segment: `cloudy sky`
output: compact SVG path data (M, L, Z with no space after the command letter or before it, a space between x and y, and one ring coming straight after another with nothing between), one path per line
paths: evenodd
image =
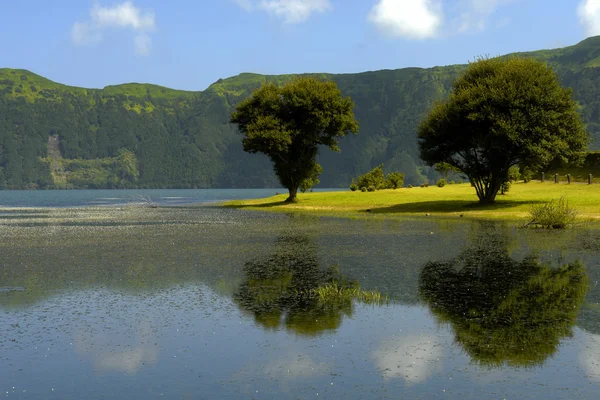
M0 60L0 67L25 68L59 82L77 86L96 87L127 82L149 82L179 89L202 90L218 79L246 72L274 74L308 72L357 72L415 66L422 67L464 63L480 55L499 55L511 52L560 47L574 44L590 36L600 35L600 0L168 0L8 0L2 6L0 34L4 39Z

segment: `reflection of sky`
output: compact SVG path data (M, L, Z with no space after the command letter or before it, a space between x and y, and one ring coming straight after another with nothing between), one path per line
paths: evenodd
M441 366L441 361L444 351L442 344L436 336L430 335L408 335L383 341L372 354L378 368L382 373L386 380L397 378L402 378L408 384L413 384L426 381L433 372Z
M593 381L600 383L600 335L590 333L582 331L584 338L579 356L579 360L588 378Z
M505 367L490 370L473 363L461 348L453 344L454 336L450 327L438 324L425 306L405 306L396 304L380 307L357 305L352 318L347 318L338 330L317 337L300 338L285 331L266 331L255 325L252 317L243 315L231 299L217 296L214 291L191 285L142 296L135 296L100 290L62 295L24 311L0 312L3 323L0 327L0 393L27 390L24 399L53 398L47 394L53 387L58 398L104 398L126 399L195 398L235 399L240 398L342 398L346 400L373 398L477 399L492 398L547 399L598 399L600 377L600 337L575 328L574 337L564 340L555 355L542 366L526 370Z
M293 356L277 360L277 359L270 361L264 368L264 373L272 378L283 379L295 379L308 378L325 374L331 370L331 366L323 362L315 362L310 355L297 354Z
M90 332L89 329L79 330L76 335L75 342L75 348L78 354L92 359L96 368L103 371L110 372L119 372L134 375L144 364L156 364L158 355L158 346L154 341L154 336L149 322L137 322L135 332L121 332L120 336L134 334L134 342L131 346L126 343L131 341L123 337L111 337L101 331Z

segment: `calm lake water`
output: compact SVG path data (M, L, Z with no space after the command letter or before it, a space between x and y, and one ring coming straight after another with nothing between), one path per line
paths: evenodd
M21 399L161 399L309 399L596 399L600 397L600 227L592 226L553 232L520 229L511 224L445 219L388 219L370 218L350 219L224 209L208 204L152 208L133 206L77 207L102 199L125 198L124 191L64 192L0 192L0 275L0 396ZM388 301L375 304L343 300L318 300L315 289L332 282L344 287L356 285L388 296ZM197 194L193 191L157 191L151 198L192 198L180 205L236 197L238 192ZM257 197L275 193L275 189L255 192ZM46 208L13 208L33 205Z

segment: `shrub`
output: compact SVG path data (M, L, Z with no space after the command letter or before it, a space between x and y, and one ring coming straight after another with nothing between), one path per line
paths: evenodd
M358 189L358 185L356 183L354 179L352 179L352 181L350 185L350 190L352 191L356 191Z
M386 176L387 185L389 188L396 189L403 186L404 180L404 174L400 172L391 172Z
M439 186L440 188L445 186L447 182L446 183L446 179L439 179L436 184L437 184L438 188Z
M367 190L368 192L372 192L376 191L376 187L372 185L368 187Z
M504 195L509 192L510 189L512 184L510 181L507 181L502 184L500 188L501 195Z
M521 174L518 166L513 166L509 168L508 175L508 182L515 182L519 180Z
M457 183L459 184L463 184L463 180L461 179L459 179Z
M385 176L383 170L383 163L364 175L358 177L357 182L357 186L369 188L370 186L374 186L377 189L386 187Z
M520 171L521 179L526 183L530 182L533 176L533 172L531 170L527 169L521 169Z
M422 188L425 188L429 186L429 184L427 183L423 183L419 186Z
M383 163L365 174L358 177L355 184L359 187L364 187L369 188L370 186L374 186L376 190L391 188L396 189L403 186L404 180L404 174L400 172L392 172L385 176L383 170Z
M537 225L547 229L560 229L564 228L575 221L577 215L577 211L569 206L568 202L563 195L557 202L553 200L545 204L534 204L531 208L530 213L532 220L525 226L533 225Z
M447 183L451 185L454 184L456 183L454 182L456 181L452 180Z
M363 186L363 187L360 188L361 192L366 192L367 190L367 188Z
M412 188L413 187L412 184L410 184L406 187L408 188Z

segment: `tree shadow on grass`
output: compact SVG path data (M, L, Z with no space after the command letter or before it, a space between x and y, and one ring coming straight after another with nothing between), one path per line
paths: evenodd
M240 204L226 205L225 207L242 209L247 208L269 208L281 206L285 205L296 204L294 203L290 203L283 201L279 201L277 202L271 202L255 204Z
M438 213L451 213L473 211L487 211L504 210L524 205L538 204L542 201L505 201L499 200L492 204L481 204L477 202L462 200L442 200L438 201L434 201L418 202L399 204L388 207L374 208L369 211L373 213L429 213L433 212Z

